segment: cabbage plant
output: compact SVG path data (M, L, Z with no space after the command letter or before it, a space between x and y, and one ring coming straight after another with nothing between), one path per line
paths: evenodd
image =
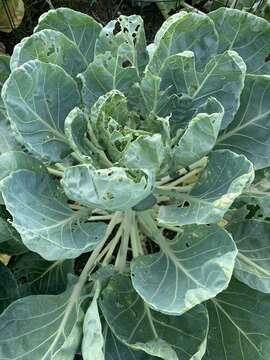
M270 25L263 19L238 10L221 8L206 15L180 12L166 20L156 35L154 42L147 47L142 19L138 16L122 16L103 27L87 15L61 8L42 15L33 34L17 45L11 58L1 57L1 84L0 119L1 133L0 186L1 191L0 252L12 256L8 266L0 265L0 359L45 360L73 360L76 353L82 353L83 360L150 360L154 359L175 360L232 360L269 359L270 347L270 183L269 179L270 155Z

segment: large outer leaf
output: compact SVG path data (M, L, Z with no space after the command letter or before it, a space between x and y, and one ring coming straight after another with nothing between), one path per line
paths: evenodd
M41 32L35 33L29 37L23 39L14 49L10 65L12 71L21 65L31 60L37 59L44 62L56 64L63 68L67 73L74 77L80 72L84 71L87 68L88 64L80 52L76 45L60 32L52 30L42 30Z
M101 309L106 320L114 334L123 342L137 350L140 349L151 355L160 357L165 360L174 360L201 359L205 351L206 342L206 337L208 330L208 317L204 307L200 305L182 316L169 316L150 310L133 288L129 278L123 275L116 275L109 283L103 292L100 301Z
M194 12L190 13L181 12L174 15L167 20L160 29L155 38L151 51L151 56L148 68L153 72L158 74L165 59L172 55L188 50L194 51L198 69L202 69L212 56L216 54L218 43L218 36L213 23L209 17L200 15Z
M111 90L118 90L126 94L127 94L131 86L139 80L136 68L132 66L125 67L125 63L127 60L125 53L114 56L109 52L97 55L94 60L83 73L78 75L82 82L82 97L84 106L88 109L90 109L100 96L104 95Z
M247 76L241 98L241 105L234 119L227 129L219 136L217 147L220 148L227 148L238 153L243 154L254 164L257 169L263 168L270 165L270 139L269 135L270 127L270 111L269 107L270 89L270 76L266 75L256 75L252 76Z
M265 20L246 12L228 8L221 8L209 14L209 17L214 21L216 29L219 35L219 45L218 52L220 53L228 49L231 50L235 50L243 59L247 67L247 73L268 74L270 69L270 63L266 62L266 58L270 52L270 45L269 41L270 31L270 24Z
M20 297L20 294L18 286L16 280L10 270L3 264L2 264L0 260L0 313L13 301ZM1 349L1 344L0 347Z
M13 125L23 138L30 149L42 156L54 161L58 161L69 153L71 150L64 135L64 121L69 112L76 106L80 104L80 96L78 88L75 81L62 69L58 65L44 63L37 60L33 60L23 65L13 72L4 86L2 93L9 117Z
M230 224L226 229L231 232L239 251L235 265L234 274L240 281L253 288L262 292L270 293L270 223L264 221L250 220Z
M203 225L199 226L195 225L191 225L184 228L183 232L170 241L164 237L161 233L156 233L149 231L149 237L158 243L160 247L160 252L150 255L140 256L134 259L131 267L133 284L136 290L151 307L158 311L169 314L180 315L204 301L214 297L228 286L233 271L235 259L237 254L237 249L230 235L224 230L215 225L207 226ZM149 222L145 221L145 226L151 227Z
M161 85L162 89L170 88L173 93L185 95L182 101L186 101L186 95L190 96L190 106L191 108L187 114L181 114L177 122L181 122L181 117L183 122L188 122L193 113L203 104L205 104L209 96L213 96L223 105L225 112L222 124L223 129L232 121L235 114L238 109L240 102L240 95L243 88L246 68L245 64L239 55L233 51L227 51L212 58L206 66L202 73L196 71L194 55L190 50L185 52L171 56L164 61L160 74L162 81Z
M99 208L111 211L124 210L131 208L147 197L152 191L153 185L153 181L152 177L141 170L134 169L132 170L119 167L113 167L106 169L94 170L91 166L85 165L78 165L65 170L64 176L62 180L62 184L68 197L73 200L94 208Z
M224 113L224 107L214 98L208 98L208 101L204 107L200 109L198 114L190 121L187 128L176 145L173 150L173 160L175 168L179 168L189 166L202 158L210 152L214 146L219 132Z
M84 252L92 250L104 236L106 227L104 223L90 223L86 221L90 215L89 209L84 209L78 212L74 211L68 206L66 197L63 194L57 182L48 176L38 175L25 169L14 173L9 177L4 180L2 191L6 206L13 217L13 224L20 234L25 245L31 250L38 253L44 258L48 260L56 260L66 258L75 258Z
M17 231L13 228L5 218L0 217L0 253L2 253L10 255L17 255L22 254L27 252L28 250L23 244L21 240L20 236Z
M154 357L148 354L143 351L134 350L119 340L113 333L107 324L104 326L105 350L105 360L125 360L129 359L134 360L157 360L161 358Z
M59 294L65 291L67 287L68 274L73 272L73 267L74 265L73 260L59 260L55 262L48 262L35 253L29 252L29 253L16 257L14 261L9 265L20 287L20 291L24 296L38 294L36 295L47 294Z
M96 43L95 54L102 54L109 50L114 57L118 55L125 56L128 62L127 65L131 64L137 68L139 72L142 72L147 64L148 60L148 54L146 50L146 41L143 20L140 16L136 15L130 16L121 16L116 20L110 21L101 31Z
M37 159L21 151L9 151L11 152L6 152L0 155L0 190L1 188L1 181L15 171L24 169L29 170L38 174L47 174L47 170L43 163Z
M172 190L168 193L177 200L177 205L161 206L158 219L160 223L174 225L183 225L196 223L203 224L213 223L220 220L236 198L240 195L244 188L251 183L254 177L254 172L252 164L242 155L238 155L225 149L224 151L215 151L210 153L208 163L206 167L203 171L197 183L188 194L177 192L177 190Z
M13 132L7 119L5 115L1 113L1 108L0 111L0 154L2 154L9 151L16 150L21 150L22 146L17 142ZM1 101L1 96L0 98L0 103Z
M234 279L227 290L219 295L217 298L208 302L208 308L210 319L210 328L207 346L206 360L252 360L256 359L261 360L269 360L270 336L270 323L269 319L270 307L270 296L255 291Z
M75 300L71 296L73 288L72 286L63 293L59 295L36 295L22 298L11 304L0 317L0 332L1 336L0 343L0 358L14 360L16 359L29 360L37 359L42 360L73 360L81 339L81 324L82 312L79 307L80 297ZM17 343L14 347L14 339Z
M38 23L37 27L35 29L35 33L44 29L52 29L61 32L77 45L85 59L86 62L89 63L94 60L94 51L96 40L102 28L103 27L92 18L87 15L73 10L68 8L60 8L55 10L51 10L41 16Z

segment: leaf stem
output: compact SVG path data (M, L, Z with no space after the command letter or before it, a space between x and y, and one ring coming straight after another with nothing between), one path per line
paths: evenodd
M169 183L168 182L168 187L175 187L180 184L184 182L185 182L190 179L194 176L198 175L201 172L202 168L200 167L201 168L196 168L185 175ZM185 187L184 185L183 187Z
M156 224L149 211L146 211L139 214L139 221L142 226L143 229L145 234L153 241L161 247L163 243L164 237Z
M138 226L137 221L135 213L132 221L130 233L131 244L133 256L135 258L139 256L139 255L143 255L144 253L141 242L141 238L140 238Z
M121 213L117 212L114 215L114 216L108 226L104 237L102 240L94 250L88 260L81 274L80 275L78 280L74 287L72 292L62 320L60 326L61 329L64 329L70 315L80 296L82 290L84 286L88 279L89 271L94 268L94 267L97 262L97 258L103 247L106 242L111 234L114 228L119 222L121 218ZM48 353L58 341L60 336L62 336L62 332L59 332L52 343L51 342L50 348L47 353Z
M132 210L127 210L125 213L123 221L123 227L121 244L117 257L115 265L117 269L121 272L123 272L125 268L127 256L128 248L130 237L130 233L131 229L132 219L134 215Z
M113 165L113 163L108 159L103 150L100 149L93 144L95 143L93 143L87 139L85 139L85 141L90 149L92 151L99 156L99 158L103 163L104 165L108 167L112 167Z
M188 173L194 169L199 168L199 167L202 168L206 165L207 159L207 157L205 157L192 164L187 168L182 168L177 171L178 178L179 177ZM175 177L167 176L158 181L157 184L157 185L161 186L168 183L173 180L177 180L176 179Z
M195 8L191 5L185 2L182 2L181 4L186 10L193 11L201 15L205 15L205 13L201 11L196 8Z
M102 266L106 266L110 261L112 257L114 251L121 237L123 229L123 225L121 224L118 229L116 234L110 243L104 250L104 253L106 249L107 251L107 253L102 263ZM108 250L107 248L108 246Z
M99 215L95 216L91 216L89 219L89 221L100 221L111 220L113 216L114 215Z
M51 167L47 167L48 172L53 175L59 177L61 177L62 178L64 174L64 172L53 168Z

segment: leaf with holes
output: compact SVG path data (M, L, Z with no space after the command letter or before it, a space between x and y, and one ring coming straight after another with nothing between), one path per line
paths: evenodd
M161 224L177 225L198 224L205 224L217 222L222 218L233 202L241 193L245 186L249 185L253 180L254 176L254 172L252 164L242 155L237 155L227 150L225 151L217 151L210 153L208 163L206 167L203 171L198 181L188 194L179 192L175 188L170 191L171 196L175 199L176 204L161 207L158 219Z
M227 287L233 271L237 250L233 240L227 232L215 225L209 226L188 226L171 241L167 240L160 232L152 230L151 225L151 220L146 218L146 215L142 215L141 219L143 226L149 229L149 237L159 245L160 251L154 254L141 256L137 257L131 264L132 278L132 282L136 290L149 305L154 309L170 315L180 315L204 301L215 296Z

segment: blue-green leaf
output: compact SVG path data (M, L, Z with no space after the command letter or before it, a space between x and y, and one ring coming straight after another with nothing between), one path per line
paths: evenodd
M12 124L22 137L29 149L43 157L45 157L52 161L58 161L71 152L68 142L64 135L64 122L66 117L73 108L80 104L80 94L76 82L62 69L58 65L42 63L38 60L30 61L13 71L7 82L5 84L2 93L7 111Z
M38 253L47 260L51 261L66 258L75 258L84 252L92 250L104 236L106 228L105 224L101 222L97 223L91 223L87 222L90 215L89 209L83 209L80 211L73 211L68 205L68 201L57 182L49 176L39 175L27 170L22 170L14 173L3 181L2 191L6 206L13 217L13 224L20 234L25 245L31 250Z

